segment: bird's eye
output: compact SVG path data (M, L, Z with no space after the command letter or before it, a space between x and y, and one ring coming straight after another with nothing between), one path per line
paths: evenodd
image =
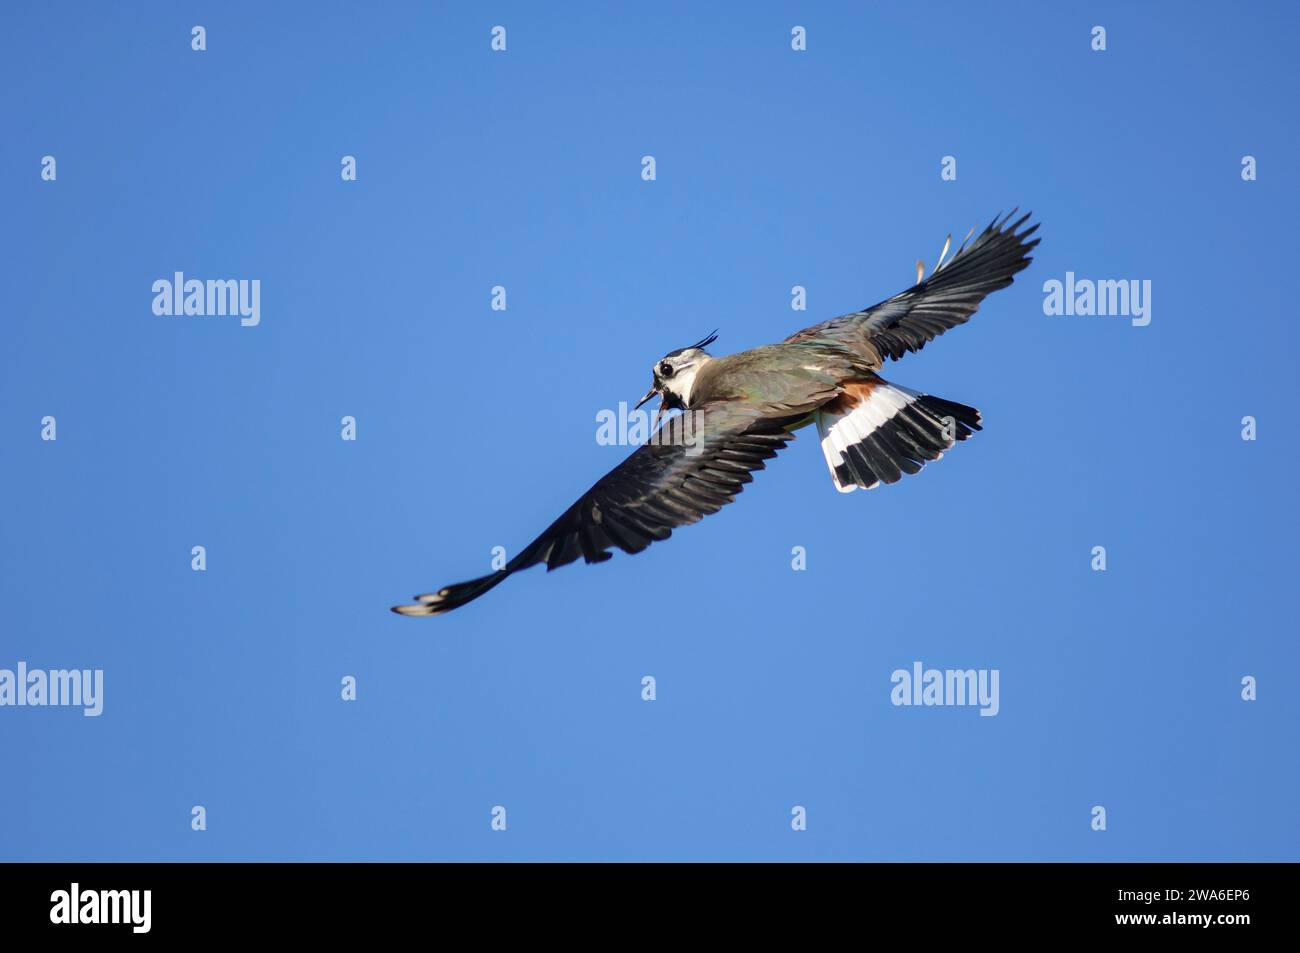
M661 377L666 378L671 378L674 370L671 364L665 361L660 364L658 369Z

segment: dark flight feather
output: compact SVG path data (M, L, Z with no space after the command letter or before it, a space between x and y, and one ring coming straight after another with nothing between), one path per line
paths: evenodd
M758 470L793 438L790 428L807 415L764 419L761 406L744 407L728 402L718 402L669 419L655 436L599 481L500 571L417 597L414 605L393 607L393 612L413 616L435 615L455 609L483 595L517 571L544 563L549 571L582 558L590 564L610 559L614 548L633 554L671 536L672 530L697 521L729 504Z
M867 343L881 356L897 360L906 353L920 351L926 343L951 328L966 322L988 294L1012 284L1014 276L1033 260L1028 253L1039 243L1039 239L1028 240L1039 229L1037 224L1018 232L1031 215L1026 213L1007 228L1012 213L996 219L968 245L964 243L957 253L928 277L911 288L871 308L837 317L800 331L787 338L787 342L826 340L850 345Z

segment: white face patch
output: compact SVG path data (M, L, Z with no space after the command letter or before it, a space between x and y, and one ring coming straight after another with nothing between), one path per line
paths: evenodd
M691 363L677 368L672 378L663 382L664 389L675 395L685 404L689 405L690 395L697 371L697 364Z
M698 349L675 357L663 359L675 368L671 378L663 378L658 372L661 362L655 363L654 372L662 388L688 406L696 377L700 369L710 360L711 356Z

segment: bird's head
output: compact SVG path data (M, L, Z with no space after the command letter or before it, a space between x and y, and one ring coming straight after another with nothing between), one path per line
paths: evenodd
M640 407L657 395L661 398L661 410L687 408L697 373L712 357L703 349L717 338L716 330L696 344L670 352L652 366L653 379L651 388L635 406Z

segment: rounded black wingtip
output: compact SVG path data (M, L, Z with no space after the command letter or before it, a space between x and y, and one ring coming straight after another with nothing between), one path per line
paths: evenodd
M390 607L390 611L396 614L406 617L426 617L438 614L438 609L435 603L420 602L412 605L403 605Z

